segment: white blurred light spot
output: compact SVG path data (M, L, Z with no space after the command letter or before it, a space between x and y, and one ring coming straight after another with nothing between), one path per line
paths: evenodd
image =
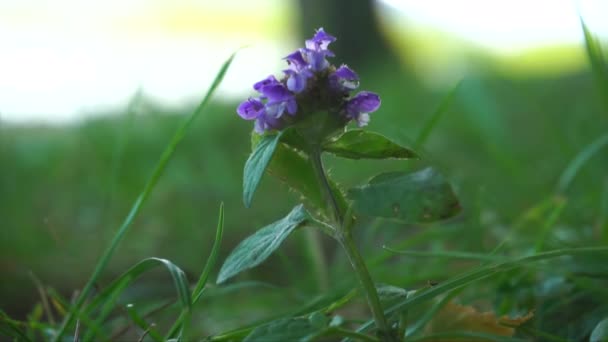
M457 1L435 0L379 0L397 9L411 22L426 24L454 34L500 52L509 52L529 48L564 43L578 43L583 39L579 17L579 12L594 33L608 38L608 0L582 0L577 2L570 0L461 0Z

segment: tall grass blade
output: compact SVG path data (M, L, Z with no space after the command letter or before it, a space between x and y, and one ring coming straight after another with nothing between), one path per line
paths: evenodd
M20 325L22 325L22 323L14 320L9 317L4 311L0 310L0 336L4 335L5 336L13 339L16 341L21 341L30 342L31 340L26 334Z
M85 302L92 292L94 284L105 269L116 249L124 237L161 176L178 145L184 137L189 128L195 120L203 111L206 107L215 91L223 79L236 54L235 51L224 63L220 69L207 93L195 111L183 122L174 135L162 154L143 190L134 203L129 213L116 233L110 244L104 252L98 262L91 276L79 296L75 304L72 306L61 327L55 336L54 341L56 342L61 341L63 336L78 314Z
M154 327L155 326L146 322L144 318L140 315L132 304L128 304L126 307L127 312L133 323L137 325L141 329L149 335L153 340L157 342L161 342L165 341L163 338Z
M224 224L224 205L222 202L219 210L218 221L216 231L215 239L208 259L196 285L192 293L192 306L196 304L205 290L205 286L208 280L210 272L215 265L218 257L223 234ZM168 332L166 339L172 338L182 326L184 319L186 319L188 315L186 311L183 311Z
M399 251L385 246L384 249L391 252L414 257L427 257L436 258L459 259L463 259L483 261L503 261L506 259L503 257L478 253L461 252L443 251Z
M443 115L448 110L457 91L462 83L462 80L457 83L443 99L438 107L434 112L428 121L426 122L415 141L414 150L416 150L423 146L426 141L437 124Z
M584 35L586 51L591 64L592 70L598 86L602 100L608 112L608 64L605 58L600 41L597 37L593 35L581 17L580 20Z
M606 134L601 136L596 140L579 152L576 156L568 165L560 177L558 182L557 189L558 193L564 193L580 170L587 162L603 148L608 145L608 134Z
M499 336L485 333L467 332L464 331L462 332L441 333L431 334L421 337L408 339L408 342L436 341L455 341L472 342L476 341L493 342L525 342L529 340L511 337Z
M101 307L99 316L93 323L93 327L99 327L109 315L121 293L133 282L145 273L154 269L160 266L165 266L171 275L173 279L181 306L183 310L189 310L191 301L189 286L185 273L181 269L171 262L167 260L158 258L149 258L141 261L115 280L94 299L83 313L82 317L89 317L95 308ZM90 341L95 339L95 334L99 332L99 328L89 330L85 336L84 341Z

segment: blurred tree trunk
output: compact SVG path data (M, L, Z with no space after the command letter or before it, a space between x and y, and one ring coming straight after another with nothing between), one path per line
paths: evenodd
M400 63L397 55L393 52L379 30L376 16L374 12L374 0L299 0L300 18L300 34L306 39L310 38L318 27L323 27L329 33L338 38L338 42L333 44L330 49L336 53L336 64L345 61L354 68L363 67L370 63L389 63L396 66Z

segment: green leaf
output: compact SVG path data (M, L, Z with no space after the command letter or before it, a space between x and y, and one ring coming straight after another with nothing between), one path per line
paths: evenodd
M244 341L249 342L270 342L275 341L279 342L288 341L308 341L312 337L316 336L328 328L326 327L320 327L313 323L310 319L304 318L284 318L259 327L255 329L246 337Z
M415 152L392 141L380 134L360 129L355 129L346 132L334 139L324 143L323 150L331 153L337 156L352 159L386 159L390 158L405 159L418 158Z
M254 267L260 264L268 258L281 244L290 233L301 224L308 219L309 216L302 205L298 205L284 218L261 229L240 243L231 253L223 265L218 276L217 283L221 283L243 271Z
M282 133L279 133L275 135L268 135L263 137L249 157L245 164L243 179L243 198L245 206L249 209L254 194L269 163L274 153Z
M605 318L596 325L591 334L590 337L589 341L591 342L598 341L608 341L608 318Z
M290 147L284 144L279 144L276 149L275 154L268 168L269 173L303 196L307 204L321 210L325 210L326 206L310 160L301 153ZM342 191L337 183L330 179L329 182L335 197L342 212L346 212L347 204ZM330 213L323 212L326 216Z
M348 197L353 200L353 208L355 212L370 216L396 219L408 223L426 223L448 218L457 214L460 210L460 205L450 185L438 172L431 168L426 169L413 173L397 172L380 174L372 179L368 184L349 190Z
M386 284L380 284L375 286L380 300L385 303L387 302L391 302L397 299L407 297L408 291L402 288Z

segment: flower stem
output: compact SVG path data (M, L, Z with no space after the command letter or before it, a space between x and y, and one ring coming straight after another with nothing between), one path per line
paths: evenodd
M345 224L345 219L332 190L323 167L320 148L311 148L310 153L310 158L320 186L330 211L333 214L336 226L335 238L340 244L345 252L350 263L358 278L366 297L370 309L379 332L383 340L390 341L397 341L390 329L386 319L373 281L362 257L352 237L350 224Z
M340 208L336 199L331 189L331 187L324 170L321 158L321 151L319 146L312 147L309 155L314 170L326 202L328 203L329 209L333 215L333 218L338 226L342 226L343 220L342 214Z

